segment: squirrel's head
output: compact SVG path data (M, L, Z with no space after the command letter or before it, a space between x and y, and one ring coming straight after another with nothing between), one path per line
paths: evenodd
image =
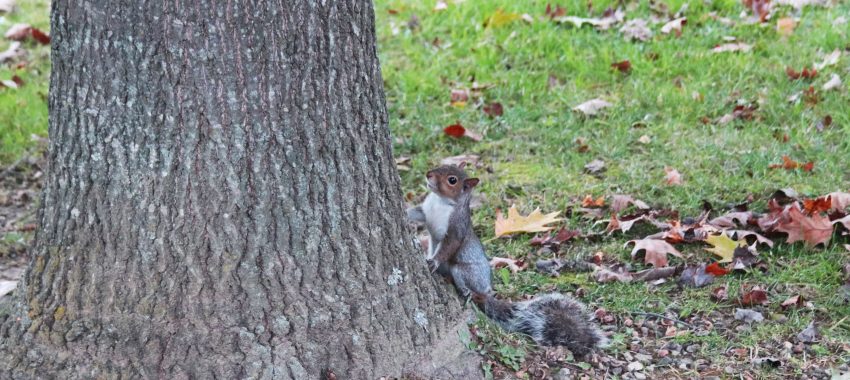
M468 178L466 173L463 170L464 164L460 166L448 165L438 167L427 172L426 176L429 190L442 197L457 201L462 194L469 193L479 182L479 178Z

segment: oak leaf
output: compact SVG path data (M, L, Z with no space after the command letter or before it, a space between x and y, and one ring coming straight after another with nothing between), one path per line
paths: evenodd
M542 232L551 230L555 227L546 225L564 220L556 216L561 212L554 212L546 214L542 214L539 208L535 209L532 213L527 216L521 216L516 209L516 205L512 205L508 212L508 216L506 219L498 209L496 213L495 232L495 236L500 237L514 233L531 232Z
M498 269L504 267L506 267L514 274L526 268L528 265L525 261L508 258L497 257L493 257L490 261L489 265L495 269Z
M804 241L809 246L815 246L819 244L827 245L833 233L833 227L828 217L825 217L819 214L814 214L810 217L806 216L801 210L798 204L796 203L787 208L787 219L782 221L776 226L775 230L789 234L786 242L790 244L799 241Z
M644 260L645 264L651 264L657 267L664 267L668 265L667 255L668 253L680 258L683 257L680 252L664 240L648 239L644 239L640 240L632 240L627 242L625 246L631 244L635 245L630 255L634 258L641 250L645 251Z

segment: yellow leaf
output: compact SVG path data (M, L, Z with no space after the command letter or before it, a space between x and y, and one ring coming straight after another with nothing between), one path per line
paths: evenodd
M550 230L555 226L545 226L548 224L557 222L563 219L557 218L558 212L549 213L545 215L541 213L539 207L526 217L520 216L514 204L508 211L508 217L504 218L500 211L496 212L495 233L496 237L501 237L510 234L524 232L542 232Z
M732 261L736 249L741 246L741 242L737 242L728 237L724 232L718 235L710 235L704 240L714 247L705 249L721 257L720 263L727 263Z
M494 28L500 27L520 18L521 16L515 13L505 13L502 9L498 9L485 21L484 25L485 27Z

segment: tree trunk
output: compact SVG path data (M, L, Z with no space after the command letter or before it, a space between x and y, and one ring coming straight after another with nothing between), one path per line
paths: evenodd
M327 371L345 379L400 375L404 365L453 332L462 310L454 297L449 296L429 274L405 224L399 179L393 162L381 76L376 53L373 9L370 2L290 0L286 2L209 0L153 2L88 0L52 2L53 67L50 89L50 145L48 178L43 192L32 260L14 304L0 311L0 378L249 378L312 379Z

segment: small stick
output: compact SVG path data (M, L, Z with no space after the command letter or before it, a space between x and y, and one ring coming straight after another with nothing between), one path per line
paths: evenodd
M695 326L685 322L678 319L667 317L663 315L655 313L647 312L629 312L633 315L640 315L650 317L654 317L662 319L681 324L688 327L692 329L696 329Z

